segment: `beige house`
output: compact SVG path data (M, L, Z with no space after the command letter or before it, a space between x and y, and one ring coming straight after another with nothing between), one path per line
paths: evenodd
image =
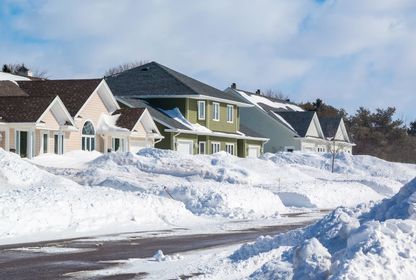
M19 81L15 82L7 81L0 82L0 124L1 138L0 147L6 150L14 151L23 157L31 157L46 153L55 153L60 154L74 150L81 150L106 152L112 150L129 151L136 152L142 148L153 147L154 143L162 138L147 109L131 110L120 108L111 91L104 80L97 79L89 80L61 80Z

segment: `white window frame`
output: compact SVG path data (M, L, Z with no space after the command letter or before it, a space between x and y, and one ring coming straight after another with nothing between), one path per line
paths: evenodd
M198 106L198 120L205 120L206 118L206 102L204 100L200 100L197 102ZM202 110L200 109L203 108Z
M198 153L201 154L205 154L207 153L206 148L206 141L199 141L198 146ZM201 148L202 145L203 147L203 149L202 149ZM203 150L203 153L202 151L200 150Z
M112 139L111 149L116 152L117 150L115 148L115 140L118 139L119 139L120 143L119 144L119 151L124 152L126 152L126 142L127 142L125 138L121 137L114 137L110 138Z
M213 115L212 117L213 121L220 121L220 103L216 102L211 103L213 104Z
M227 123L233 123L234 121L234 106L232 105L227 105Z
M219 142L211 142L212 155L213 154L221 151L221 143ZM218 144L218 150L216 151L214 151L214 146L217 146Z
M49 133L47 132L42 132L41 135L41 150L42 154L48 153L49 149ZM46 144L45 141L45 134L46 136ZM45 143L46 145L46 152L45 149Z
M235 144L233 143L226 143L225 146L225 151L230 154L233 155L235 155ZM231 147L231 151L230 149Z
M21 137L20 133L22 132L26 132L27 134L26 153L26 157L30 159L31 158L35 156L35 134L34 130L31 130L23 129L21 130L15 130L15 149L17 154L20 155L20 143Z
M62 155L64 152L64 134L61 132L58 132L54 133L54 153L60 155ZM56 140L55 142L55 137L56 135L58 140L57 147L57 151L55 150L55 146Z
M97 144L96 133L96 129L93 122L90 120L86 120L83 124L82 128L81 129L81 149L85 151L92 151L96 150ZM94 134L88 135L90 134L83 134L82 131L87 122L91 123L92 126L94 131Z

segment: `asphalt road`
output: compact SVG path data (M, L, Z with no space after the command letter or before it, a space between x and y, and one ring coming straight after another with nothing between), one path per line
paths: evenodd
M313 221L303 222L305 223L272 226L248 229L243 231L229 232L218 234L207 234L148 237L143 237L143 233L129 233L127 238L117 240L99 241L93 239L85 238L71 239L0 246L0 279L69 279L63 274L85 270L95 270L105 268L115 264L102 263L99 261L119 260L131 258L145 258L153 256L157 250L161 249L166 254L178 253L200 249L231 245L255 240L260 235L273 235L305 226ZM25 247L34 247L45 248L51 247L78 248L84 251L69 253L55 253L57 254L17 250L15 249ZM140 274L123 274L109 277L93 278L96 279L136 279L145 278L146 273Z

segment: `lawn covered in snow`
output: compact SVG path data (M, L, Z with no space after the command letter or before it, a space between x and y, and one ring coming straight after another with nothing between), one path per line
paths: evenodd
M191 229L210 230L229 221L241 220L277 222L281 219L281 214L319 208L334 208L340 205L353 206L359 203L391 197L404 183L412 179L416 171L414 165L387 162L373 157L342 154L337 156L335 173L330 173L331 159L329 154L288 153L268 154L258 159L243 159L225 154L187 156L166 150L144 149L136 155L129 153L115 153L103 154L78 151L60 155L47 154L31 160L24 160L13 154L0 150L0 242L3 243L127 231L169 229L179 227Z

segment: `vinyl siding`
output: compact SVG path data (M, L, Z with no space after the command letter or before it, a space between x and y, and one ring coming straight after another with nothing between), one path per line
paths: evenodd
M98 94L95 92L89 99L84 107L81 112L79 112L78 116L75 120L75 124L78 129L79 130L75 132L65 133L64 146L65 144L65 152L82 149L81 138L82 140L82 129L86 121L91 121L93 125L95 130L97 130L98 122L102 113L110 114ZM101 136L96 134L96 150L104 153L104 141Z

